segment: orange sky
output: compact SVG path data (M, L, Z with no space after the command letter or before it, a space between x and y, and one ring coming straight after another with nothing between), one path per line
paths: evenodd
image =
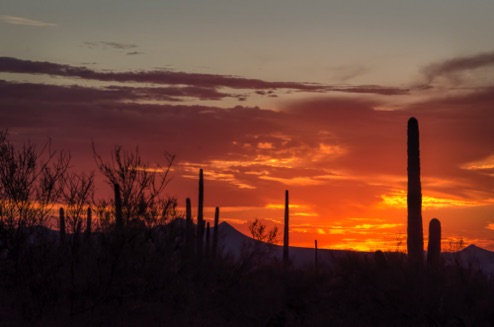
M320 247L365 249L395 249L406 242L406 126L409 116L418 118L421 133L422 187L424 198L423 224L426 235L429 220L435 216L441 220L445 249L453 248L459 239L494 250L494 53L492 42L494 2L437 0L433 2L359 1L216 1L205 3L199 0L150 2L89 0L74 2L24 0L5 3L0 14L0 129L9 129L10 139L19 144L28 140L43 145L50 136L56 149L71 149L73 170L85 171L96 170L90 149L93 140L103 156L116 144L131 148L138 145L144 160L163 162L163 150L176 155L172 180L167 191L178 198L181 207L189 196L196 206L198 168L205 169L207 216L211 220L214 206L222 207L222 217L246 233L248 222L258 217L270 225L282 222L284 190L290 190L292 244L311 246L316 238ZM112 191L99 179L97 196L106 196Z
M221 75L163 71L114 71L96 70L82 66L0 57L0 69L7 79L0 81L0 127L9 129L11 139L19 144L28 140L42 144L51 136L54 147L72 151L74 170L87 171L95 169L91 153L91 140L104 157L116 143L131 149L138 145L143 158L152 162L163 162L163 150L176 155L172 180L166 192L178 197L181 207L188 196L197 204L197 178L199 169L204 168L206 218L212 219L214 206L221 206L221 217L246 233L249 221L259 218L269 226L282 223L284 190L290 190L291 206L291 245L311 246L316 238L321 248L350 248L362 250L395 250L406 244L406 126L409 116L418 117L420 131L423 197L424 201L423 221L425 236L429 220L435 216L442 222L444 249L454 249L459 240L494 250L494 135L493 120L494 86L491 81L494 53L482 53L475 55L448 59L428 64L421 72L421 81L398 86L360 85L340 85L266 81ZM98 183L97 195L104 196L110 193L106 185ZM225 98L237 99L239 105L222 107ZM219 106L209 105L215 100Z

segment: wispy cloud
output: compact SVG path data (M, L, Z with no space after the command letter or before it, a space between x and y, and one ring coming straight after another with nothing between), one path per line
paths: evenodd
M166 87L142 87L110 86L98 88L87 87L74 85L66 86L41 84L8 82L0 79L0 91L4 92L0 97L1 100L10 99L20 101L27 99L34 100L41 102L68 102L75 103L88 101L94 103L111 101L115 103L126 101L138 102L149 101L164 101L177 102L193 98L203 100L219 100L231 95L219 92L215 89L196 87L180 87L176 86Z
M96 42L92 41L88 41L83 44L90 48L111 48L121 50L127 50L134 49L138 47L136 44L126 43L107 41L98 41Z
M386 95L399 95L409 93L408 89L372 85L342 86L280 81L266 81L258 79L252 79L229 75L203 74L164 70L142 71L113 72L99 71L88 68L47 62L31 61L8 57L0 57L0 72L35 74L43 74L55 76L71 77L101 81L144 83L179 85L185 85L210 88L225 88L251 90L255 90L260 94L266 94L273 95L273 90L288 90L306 92L325 93L329 92L362 93ZM131 44L123 44L112 42L85 42L91 46L104 45L119 49L128 49L136 46Z
M423 71L429 83L430 83L441 77L458 80L459 78L457 75L463 72L480 68L484 68L489 66L494 67L494 52L488 52L475 55L455 58L450 59L428 65Z
M40 21L22 17L12 16L2 15L0 18L1 21L8 24L21 25L37 27L48 27L57 26L57 24Z

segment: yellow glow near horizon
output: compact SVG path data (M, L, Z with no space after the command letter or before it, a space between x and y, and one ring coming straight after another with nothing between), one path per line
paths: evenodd
M309 186L320 185L325 183L325 181L319 180L309 177L298 177L286 178L267 176L259 176L259 179L271 181L275 181L281 183L285 185L294 186Z
M296 213L292 213L290 214L294 216L305 217L318 217L319 215L319 214L312 212L294 212Z
M131 170L138 171L156 173L164 173L168 171L172 171L174 170L170 167L171 168L165 167L129 167Z
M284 209L285 207L285 205L283 204L266 204L264 207L267 209ZM293 204L289 204L290 209L291 208L300 209L306 209L309 207L305 205Z
M471 201L447 198L441 198L430 196L422 195L422 208L426 209L433 208L460 207L469 207L483 205L483 203L475 201ZM407 195L406 191L401 190L389 195L381 195L382 203L386 206L398 208L407 208Z

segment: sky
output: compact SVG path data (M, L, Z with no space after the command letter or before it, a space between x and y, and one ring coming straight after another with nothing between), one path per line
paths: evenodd
M8 129L10 138L19 144L28 140L42 145L50 137L54 147L71 151L73 169L89 172L96 169L90 147L93 140L100 154L109 154L113 146L138 147L144 160L163 164L165 151L176 156L167 193L178 198L181 209L189 196L196 205L198 170L204 168L206 218L212 220L215 206L221 207L221 218L243 232L255 218L282 230L284 190L290 190L290 242L297 246L312 246L317 238L320 248L371 250L403 250L406 243L406 128L409 117L417 117L420 129L424 234L426 240L429 220L436 216L442 224L444 250L455 250L461 242L494 250L494 45L492 41L494 2L485 0L388 1L293 1L289 0L215 1L66 1L0 0L0 129ZM103 197L111 191L101 182L95 191Z

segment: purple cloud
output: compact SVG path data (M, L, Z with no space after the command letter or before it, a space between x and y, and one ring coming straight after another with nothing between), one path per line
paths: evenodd
M192 86L206 88L220 88L224 87L236 89L248 89L263 90L267 92L279 89L289 89L298 91L317 92L329 92L333 91L357 93L368 93L388 95L406 94L409 90L398 88L382 87L374 85L370 86L332 86L308 83L284 82L274 82L224 75L190 73L165 70L118 72L103 72L90 69L86 67L79 67L46 62L31 61L8 57L0 57L0 72L35 74L43 74L55 76L72 77L93 80L112 82L128 82Z
M220 92L215 89L200 87L142 87L110 86L98 88L85 87L74 85L63 86L43 84L9 82L0 80L0 98L4 101L17 101L26 102L36 101L45 102L67 102L71 103L84 102L93 102L111 101L117 103L120 101L144 101L148 100L163 101L183 101L184 98L194 98L202 100L219 100L226 97L235 97L229 94Z
M487 53L479 54L473 56L469 56L450 59L442 62L432 64L428 66L424 69L424 73L427 78L429 83L433 81L439 77L445 76L447 77L467 70L471 70L484 67L490 66L494 66L494 52Z

